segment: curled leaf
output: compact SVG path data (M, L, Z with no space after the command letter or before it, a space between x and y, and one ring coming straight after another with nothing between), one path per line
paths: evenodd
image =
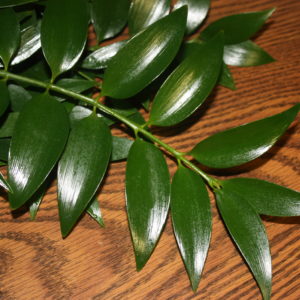
M235 84L234 79L229 69L225 63L223 63L223 64L220 75L218 83L223 86L232 90L236 90L236 88Z
M94 197L88 205L86 212L102 227L106 226L104 224L104 222L102 216L102 215L99 204L97 198L98 197Z
M9 184L4 178L1 172L0 173L0 187L1 187L5 189L6 189L6 190L11 192L12 191L10 186L9 185Z

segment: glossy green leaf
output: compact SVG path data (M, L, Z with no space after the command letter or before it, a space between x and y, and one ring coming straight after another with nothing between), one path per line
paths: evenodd
M224 32L225 40L225 45L240 43L246 41L258 31L269 17L271 16L275 9L274 8L270 9L256 12L251 12L233 15L228 16L220 19L214 22L207 26L201 34L200 37L205 40L209 39L222 30Z
M151 25L143 31L136 35L122 47L109 63L104 76L102 95L109 96L116 98L128 98L136 94L149 84L162 73L171 62L175 56L179 48L184 32L185 28L187 11L186 7L182 7Z
M16 51L19 46L20 40L20 26L16 14L12 8L7 8L3 9L0 9L0 57L6 69L7 69L12 57Z
M127 21L128 17L130 3L129 0L92 0L90 6L91 4L90 12L91 10L91 20L94 26L97 37L98 42L102 41L103 39L107 39L113 37L121 31L124 27Z
M171 212L174 231L179 249L190 279L193 290L196 291L198 286L208 250L211 234L212 226L209 196L204 183L200 176L188 169L180 165L178 170L174 176L171 187Z
M1 121L0 132L0 138L9 137L11 137L12 136L15 125L19 116L19 112L11 112L13 113L9 113L3 122L3 124Z
M83 79L71 78L64 78L60 80L56 82L56 84L61 87L66 88L64 89L70 90L76 93L81 93L95 86L95 83L96 82Z
M273 216L300 216L300 193L296 191L292 190L276 184L261 180L252 178L235 178L229 180L223 181L222 185L227 189L231 190L238 194L241 200L239 201L246 201L251 204L254 209L260 214L268 215Z
M85 210L100 184L104 176L110 157L112 145L111 136L109 129L103 121L94 114L77 122L72 128L66 148L58 165L58 195L59 211L61 226L61 233L64 238L71 230L84 210Z
M11 104L10 106L12 111L17 112L21 111L25 104L32 99L32 95L26 90L21 86L13 84L9 84L11 85L8 85L9 95Z
M169 207L170 197L170 178L168 168L162 153L152 144L139 139L135 141L130 150L127 163L126 174L126 201L128 218L135 254L137 270L141 270L148 260L158 240L166 221Z
M0 7L1 8L6 7L10 7L22 5L29 3L36 2L39 0L1 0Z
M221 132L211 136L197 144L190 153L197 161L207 166L215 168L225 168L237 166L250 161L260 156L270 149L290 125L295 118L300 108L300 104L298 104L283 112L264 119L253 122Z
M5 81L1 80L0 81L0 118L3 115L7 108L9 104L10 100L8 88Z
M112 148L111 161L119 161L127 158L129 153L129 151L133 143L133 141L129 139L125 138L117 137L118 136L113 136L112 141Z
M177 8L187 4L188 8L187 27L187 34L190 34L198 28L204 20L207 15L210 5L210 0L180 0L176 3L175 8Z
M261 290L264 300L270 300L271 289L272 267L269 245L264 226L258 215L249 203L241 199L238 194L234 193L231 189L224 187L216 192L217 205L226 226L234 242L243 256L252 272Z
M11 139L9 138L2 138L4 139L0 139L0 160L3 162L7 162L8 158L8 156L10 144Z
M64 148L68 136L69 130L68 116L63 106L52 97L46 94L44 94L33 99L26 104L20 114L14 129L10 148L8 164L8 180L14 193L9 195L9 199L12 209L20 208L34 193L44 181L56 163Z
M104 227L105 225L103 220L102 215L99 204L97 198L98 197L94 197L94 198L88 205L86 211L101 227Z
M223 86L232 90L236 90L235 82L230 70L224 62L223 64L220 75L218 83Z
M153 1L145 0L133 0L130 9L128 24L130 34L133 35L165 16L169 13L170 9L170 0L151 0Z
M4 178L1 172L0 173L0 187L1 187L7 190L7 191L11 191L11 186L10 188L9 184Z
M149 122L154 125L165 126L173 125L182 121L192 114L205 100L215 85L219 77L222 64L223 50L223 34L221 33L208 42L201 44L197 44L197 49L182 62L171 74L160 88L153 102Z
M88 2L84 0L63 0L52 0L47 2L46 8L42 22L41 31L41 40L43 52L48 63L52 71L52 78L56 78L60 74L72 68L80 57L84 49L87 37L87 30L89 21Z
M265 51L260 47L253 42L249 40L238 44L230 45L225 46L224 51L224 62L229 65L236 66L244 67L251 66L256 66L273 62L276 60L272 57Z

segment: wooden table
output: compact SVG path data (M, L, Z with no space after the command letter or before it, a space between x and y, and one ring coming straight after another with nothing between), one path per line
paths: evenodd
M157 247L146 267L140 272L136 273L134 259L125 211L124 190L125 161L111 165L105 184L100 190L99 197L106 225L105 229L100 228L88 215L84 215L70 236L64 240L61 238L58 217L55 183L49 190L41 206L36 221L29 221L28 211L20 210L12 214L2 192L0 201L0 298L5 300L12 299L24 300L31 299L218 299L262 299L259 290L253 278L225 230L216 209L214 199L211 199L213 215L213 235L208 257L200 285L197 294L193 293L176 245L169 220ZM187 151L198 141L215 132L258 119L283 111L300 100L299 94L300 36L300 0L257 0L251 1L223 0L212 0L212 9L208 20L211 21L223 16L244 11L254 11L277 6L277 11L257 37L256 42L267 50L276 58L277 62L265 66L245 68L232 68L238 90L233 92L219 86L204 106L186 122L174 128L155 131L163 140L182 151ZM263 217L270 243L273 261L273 299L300 299L300 218L285 218ZM298 118L298 124L294 124L274 147L266 155L252 163L237 170L228 175L248 176L268 180L300 191L300 127ZM168 160L172 174L175 170L175 164Z

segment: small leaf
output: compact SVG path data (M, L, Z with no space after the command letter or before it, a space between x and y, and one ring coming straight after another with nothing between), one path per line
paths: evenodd
M9 137L11 137L12 136L15 125L19 116L19 112L11 112L13 113L9 113L7 117L1 125L0 130L0 138Z
M190 34L198 28L204 20L207 15L210 5L210 0L180 0L176 3L175 8L178 8L184 5L188 5L187 29L187 34Z
M11 186L10 188L9 184L4 178L1 172L0 173L0 187L5 188L3 189L7 189L6 190L11 192Z
M182 121L192 114L205 100L217 82L222 64L223 50L223 34L221 33L208 42L201 44L197 44L197 48L175 69L160 88L153 102L149 122L154 125L163 126L168 126L173 125Z
M236 178L224 181L223 181L222 185L227 189L234 191L240 197L241 201L245 201L249 202L256 211L260 214L268 215L273 216L300 216L300 193L296 191L292 190L276 184L261 180L252 178Z
M133 143L133 141L129 139L125 138L117 137L118 136L113 136L112 139L112 148L111 161L119 161L127 158L129 153L129 151Z
M200 37L205 40L209 39L219 32L224 30L225 42L226 45L240 43L247 40L252 36L260 29L267 19L271 16L275 9L273 7L272 9L255 12L251 12L233 15L228 16L220 19L214 22L207 26L201 34Z
M238 44L230 45L225 46L224 51L224 56L223 58L225 63L229 65L236 66L244 67L251 66L256 66L270 63L276 61L269 54L253 42L249 40Z
M187 270L193 290L196 291L198 286L208 250L211 234L212 225L209 196L204 183L200 176L188 169L180 165L178 170L174 176L171 187L171 212L174 231L179 249Z
M46 94L44 94L33 99L26 104L20 114L16 124L12 138L9 155L8 166L8 180L14 193L9 195L9 199L12 209L20 208L34 193L44 181L56 163L64 148L68 136L69 130L68 117L63 106L52 97Z
M170 195L170 178L168 168L162 153L152 144L139 139L134 142L129 153L126 171L126 201L128 218L135 254L137 270L141 270L148 260L159 238L166 220L169 207Z
M170 0L155 0L151 1L147 0L133 0L131 5L130 10L128 25L130 34L133 35L165 16L169 13L170 9Z
M62 237L65 237L71 230L80 216L86 208L99 186L104 176L109 160L112 146L111 135L108 127L101 119L94 115L92 115L75 123L72 128L66 148L58 165L58 198Z
M104 80L102 88L102 95L109 96L116 98L128 98L136 94L149 84L162 73L171 62L175 56L178 50L184 34L187 11L186 7L182 7L151 25L143 31L136 35L124 45L108 64L108 67L104 75Z
M218 83L223 86L232 90L236 90L236 88L234 80L230 71L230 70L224 62L223 65L220 75Z
M81 56L85 46L87 35L87 29L89 20L88 7L87 1L83 0L63 0L53 0L47 1L47 5L42 22L41 31L41 42L44 55L52 71L52 79L54 79L60 74L72 68Z
M0 57L6 69L8 68L9 62L19 46L20 40L20 26L16 14L12 8L5 8L0 10Z
M32 99L32 97L30 93L21 86L13 84L9 84L11 85L8 85L9 94L11 101L11 107L12 111L16 112L20 112L25 104Z
M95 86L95 83L96 82L83 79L71 78L64 78L60 80L56 82L56 84L61 87L72 91L76 93L81 93Z
M10 7L22 5L29 3L36 2L39 0L1 0L0 7L1 8L6 7Z
M5 82L1 80L0 81L0 118L3 115L7 108L9 104L10 100L8 88Z
M261 290L264 300L269 300L271 292L272 264L268 240L265 231L264 227L258 215L248 202L244 201L230 189L225 186L216 192L217 205L226 226L234 242L243 256L252 272Z
M98 197L94 197L90 203L88 205L86 210L89 215L102 227L106 226L105 225L103 220L102 215L99 204L97 198Z
M10 144L11 139L9 138L3 138L5 139L0 139L0 160L3 162L7 162L8 158L8 156Z
M207 166L215 168L227 168L240 165L255 159L263 154L271 148L294 120L300 108L300 104L296 104L295 106L283 112L264 119L263 119L224 131L211 136L197 144L190 153L197 161Z

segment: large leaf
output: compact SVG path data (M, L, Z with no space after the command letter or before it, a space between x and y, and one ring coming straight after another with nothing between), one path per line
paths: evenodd
M133 143L133 141L129 139L125 138L117 137L118 136L113 136L112 143L112 148L111 161L117 161L125 159L128 157L129 151Z
M0 173L0 187L1 187L7 190L7 191L11 191L11 189L8 183L4 178L1 172Z
M270 149L290 125L295 118L300 108L300 104L298 104L283 112L264 119L263 119L224 131L211 136L197 144L190 153L197 161L207 166L215 168L225 168L237 166L250 161L260 156Z
M205 40L209 39L219 32L224 31L225 40L225 44L236 44L247 40L257 32L262 26L267 19L271 16L275 9L274 8L257 12L252 12L233 15L228 16L220 19L214 22L207 26L203 32L201 33L200 37Z
M236 245L246 261L254 276L261 290L264 300L269 300L271 292L271 285L272 271L271 258L268 241L264 227L258 215L248 202L244 201L230 189L225 186L222 189L217 191L216 194L217 204L227 228Z
M168 168L162 153L152 144L139 139L135 141L130 150L127 163L126 176L126 201L129 225L131 233L135 254L137 270L141 270L148 260L158 240L166 220L169 207L170 197L170 178Z
M176 3L175 8L177 8L187 4L188 8L187 27L187 34L190 34L197 29L197 28L204 20L208 12L210 5L210 0L180 0Z
M93 81L83 79L71 78L64 78L60 80L55 83L59 86L72 91L76 93L81 93L95 86L95 82Z
M265 181L257 179L251 178L235 178L229 180L223 181L222 185L227 189L231 190L238 194L241 200L249 202L258 213L261 214L273 216L300 216L300 193L296 191Z
M34 193L44 181L56 163L64 148L68 136L69 130L68 116L63 106L52 97L46 94L43 94L33 99L26 104L20 114L14 129L10 148L8 164L8 180L14 192L8 196L12 209L16 209L25 203Z
M177 67L167 79L159 90L154 100L151 111L150 118L150 123L154 125L165 126L173 125L182 121L192 114L205 100L215 85L219 77L220 71L223 61L223 34L221 33L208 42L201 44L196 44L196 49Z
M94 197L90 203L88 205L86 211L101 227L103 227L105 226L104 223L102 216L102 215L99 204L97 198L98 197Z
M9 104L10 100L8 88L5 81L1 80L0 81L0 118L3 115L7 108Z
M91 20L94 26L97 37L98 42L102 41L103 39L107 39L112 37L119 33L123 28L127 22L130 3L129 0L92 0L90 5L91 5L90 12L91 10Z
M32 99L32 95L25 89L21 86L13 84L9 84L8 87L11 103L11 105L10 106L12 111L17 112L21 111L25 104Z
M93 114L92 115L77 122L72 128L66 148L59 162L58 169L58 198L62 237L64 237L69 233L84 210L85 210L100 184L104 176L110 157L112 145L111 136L109 129L105 123L98 117Z
M106 71L104 75L102 94L106 96L110 96L114 98L127 98L136 94L149 84L162 73L171 62L175 56L178 50L184 33L186 20L187 11L186 7L182 7L171 14L154 23L143 31L136 35L129 41L120 50L109 63Z
M169 13L170 9L170 0L155 0L151 1L147 0L133 0L130 9L129 19L128 23L129 29L130 34L133 35L155 22Z
M232 76L231 72L225 63L223 63L223 64L220 75L218 83L223 86L232 90L236 90L236 88L233 76Z
M86 0L63 0L52 0L47 2L47 5L42 22L41 31L41 41L44 54L47 61L52 71L52 79L54 79L60 74L72 68L78 60L82 53L86 42L87 34L87 30L89 19L88 8L88 4Z
M3 122L3 124L1 121L0 134L0 138L9 137L11 137L16 123L19 116L19 112L11 112L13 113L9 113L7 117Z
M19 46L20 40L20 26L16 14L12 8L6 8L4 9L0 9L0 57L6 69L8 68L9 62Z
M171 212L174 231L180 252L184 262L194 291L197 289L209 246L212 226L209 196L204 183L200 176L188 169L180 165L178 170L174 176L171 187Z
M269 54L260 47L251 41L249 40L238 44L230 45L225 46L224 51L224 62L229 65L236 66L244 67L249 66L255 66L270 63L276 61Z
M21 5L34 2L36 2L39 0L1 0L0 7L1 8L5 7L9 7Z

